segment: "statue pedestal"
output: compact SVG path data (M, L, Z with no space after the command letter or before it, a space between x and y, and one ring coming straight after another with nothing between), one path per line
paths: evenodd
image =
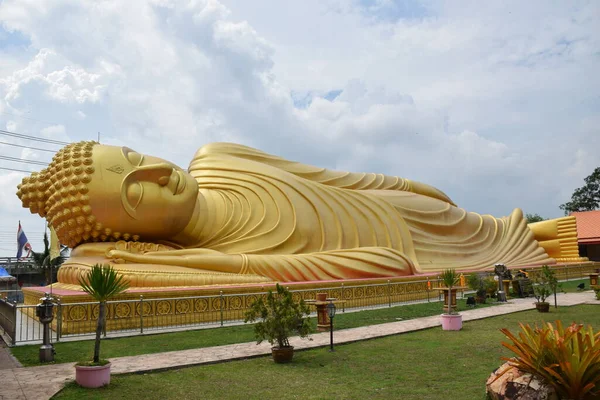
M591 286L597 286L599 281L599 276L600 274L596 273L591 273L587 275L589 275L590 285Z
M106 331L124 330L137 331L155 327L178 327L208 324L219 326L228 321L243 321L245 313L258 296L265 296L269 290L275 290L276 282L255 284L165 288L131 288L108 303ZM294 299L302 299L309 303L314 302L318 293L326 293L326 298L335 298L335 305L342 304L348 307L365 307L382 304L387 304L398 299L409 301L427 300L428 296L426 276L411 276L385 279L365 279L307 282L292 282L283 284L293 292ZM60 284L56 284L51 291L53 296L61 305L55 308L55 315L51 328L56 332L57 328L63 335L91 333L95 331L98 314L98 304L83 291L60 288ZM50 287L23 287L25 305L35 306L46 292L50 292ZM25 307L20 310L35 319L35 307ZM325 307L320 324L329 328L329 321ZM330 302L324 301L323 307Z

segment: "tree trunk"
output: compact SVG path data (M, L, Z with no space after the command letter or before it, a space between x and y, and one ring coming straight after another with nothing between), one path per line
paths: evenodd
M106 302L99 302L99 314L96 331L95 345L94 350L94 354L93 363L99 363L100 355L100 343L102 330L104 323L105 319L106 307Z
M46 256L42 264L42 268L43 268L46 281L46 285L50 285L52 282L52 277L50 263L50 255Z

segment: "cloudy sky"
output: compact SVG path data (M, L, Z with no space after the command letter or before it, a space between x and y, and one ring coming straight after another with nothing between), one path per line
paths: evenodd
M302 0L235 0L73 1L0 0L0 130L65 142L96 139L99 131L102 143L123 145L173 161L185 168L196 149L212 141L234 141L305 163L343 170L387 173L428 183L446 192L460 206L470 211L503 216L517 207L549 218L563 215L559 208L600 162L600 2L532 1ZM17 224L20 220L35 250L40 250L44 221L21 207L14 191L25 174L0 168L0 256L15 256ZM48 161L58 145L21 139L0 133L0 156ZM0 158L0 167L36 171L42 167Z

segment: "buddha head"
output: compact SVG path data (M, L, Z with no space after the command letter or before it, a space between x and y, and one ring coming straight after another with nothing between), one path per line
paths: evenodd
M16 192L23 205L46 219L55 229L60 242L72 248L84 242L125 240L167 240L183 230L192 217L198 193L198 186L193 177L175 165L159 158L140 154L126 147L101 145L95 142L81 142L68 145L56 153L48 167L23 179Z

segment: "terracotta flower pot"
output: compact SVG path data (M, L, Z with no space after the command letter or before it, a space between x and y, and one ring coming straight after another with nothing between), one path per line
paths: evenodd
M444 330L453 330L457 331L462 329L462 315L458 314L451 314L453 315L446 314L442 314L441 316L442 328Z
M288 346L286 347L272 347L272 356L275 363L286 363L291 362L294 354L294 347L292 346Z
M87 388L96 388L108 385L110 382L110 373L111 363L100 366L83 366L77 365L75 366L76 372L76 382L81 386Z
M550 307L550 303L546 302L537 302L536 304L535 302L536 308L539 312L549 312Z

